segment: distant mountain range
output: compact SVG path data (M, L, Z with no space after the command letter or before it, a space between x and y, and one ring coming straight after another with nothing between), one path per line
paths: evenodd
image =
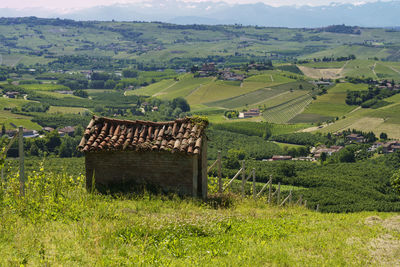
M30 16L67 18L78 20L94 20L141 21L157 21L181 24L235 24L281 27L318 27L335 24L343 24L370 27L381 27L400 26L400 1L378 2L360 4L356 5L350 4L333 4L322 6L289 6L273 7L262 3L248 4L230 4L223 2L185 2L177 0L152 0L137 4L118 4L107 6L98 6L90 8L59 13L47 9L33 8L20 10L5 8L0 8L0 17Z

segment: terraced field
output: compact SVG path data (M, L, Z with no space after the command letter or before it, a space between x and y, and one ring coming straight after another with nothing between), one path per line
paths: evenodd
M267 122L276 123L286 123L288 122L297 115L303 111L305 107L311 103L312 97L311 93L310 93L295 99L294 99L276 106L268 109L263 112L263 117Z
M172 79L167 79L161 81L142 88L130 91L125 94L130 95L135 95L152 96L167 88L168 88L177 83L177 81L175 81Z
M249 105L254 105L257 103L261 103L260 100L262 100L262 102L266 101L271 98L275 97L282 94L288 90L265 88L264 88L249 93L228 99L207 103L205 104L211 107L220 107L229 109L241 107Z
M309 123L313 123L322 122L337 117L342 117L356 108L355 106L350 106L345 103L347 91L354 91L367 90L367 85L361 84L340 83L329 89L327 94L321 96L317 96L317 99L307 106L302 114L300 114L291 120L291 122L296 123L300 122Z
M289 100L292 98L289 93L290 90L294 90L301 87L304 89L296 91L295 95L302 95L307 93L312 87L310 83L303 81L295 82L287 83L267 88L260 89L249 93L230 98L212 102L206 103L206 105L214 107L231 108L250 107L254 106L263 105L269 106L276 105ZM296 92L301 91L298 93Z
M386 100L393 103L393 104L381 108L375 109L359 109L347 115L344 119L340 119L340 120L321 129L319 129L316 131L325 133L330 132L335 132L347 129L356 129L364 131L372 131L378 135L382 132L387 133L390 138L400 138L400 95L396 95Z

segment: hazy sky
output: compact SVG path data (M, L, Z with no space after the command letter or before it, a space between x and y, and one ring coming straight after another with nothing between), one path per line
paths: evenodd
M145 2L149 3L155 0L0 0L0 8L16 8L21 9L23 8L36 7L61 10L74 9L86 8L87 7L103 5L111 5L117 3L136 3ZM320 5L324 5L328 4L332 2L341 3L348 3L359 4L367 2L376 2L376 0L304 0L300 1L296 0L278 0L280 1L272 0L227 0L223 2L233 3L253 3L262 2L273 6L292 5L310 5L315 6ZM175 1L196 2L201 2L206 1L217 2L221 0L177 0ZM163 2L167 4L169 0L156 0L159 2Z

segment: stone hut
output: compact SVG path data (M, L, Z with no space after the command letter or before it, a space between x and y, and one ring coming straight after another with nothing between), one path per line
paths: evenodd
M86 182L88 189L94 185L101 191L106 191L115 186L125 188L138 185L143 186L155 187L165 192L171 192L206 199L207 195L207 138L204 133L208 123L203 120L195 118L178 119L174 121L160 122L120 120L94 116L87 127L78 149L85 153L86 177Z

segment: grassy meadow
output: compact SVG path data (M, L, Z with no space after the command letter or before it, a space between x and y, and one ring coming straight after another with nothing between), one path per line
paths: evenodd
M154 196L145 192L140 196L110 196L87 192L84 186L83 177L53 174L40 169L28 177L24 196L19 195L18 176L11 176L7 182L1 184L0 201L0 213L3 218L0 222L0 265L92 265L101 266L118 265L195 266L258 265L312 266L321 265L349 265L394 266L400 264L400 215L395 213L366 212L347 214L323 214L296 206L281 207L269 206L264 198L255 202L249 199L241 200L233 195L228 196L224 205L219 205L211 199L206 203L189 199L181 199L175 196Z

